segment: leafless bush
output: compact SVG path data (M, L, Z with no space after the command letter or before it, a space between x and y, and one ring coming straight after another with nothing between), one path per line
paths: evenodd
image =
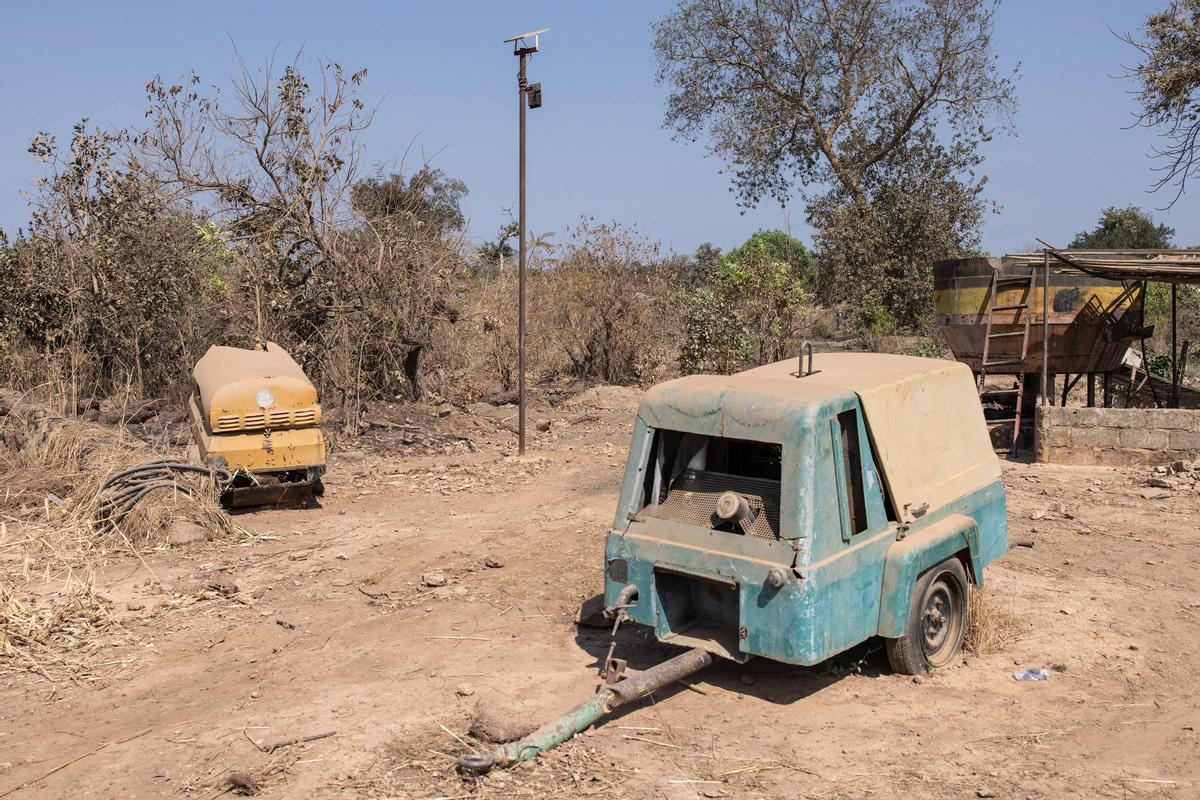
M144 131L106 132L78 125L65 152L45 133L30 150L49 165L30 226L11 242L0 241L0 364L6 384L58 399L67 414L115 396L183 395L189 369L208 346L271 339L286 347L317 383L324 402L353 432L370 400L441 398L467 402L490 390L514 387L516 364L516 281L507 226L493 252L475 255L465 241L461 201L467 186L426 165L408 174L362 176L360 134L372 119L358 95L366 73L299 57L285 65L252 69L240 61L227 88L207 88L195 74L172 83L157 76L147 84L147 119ZM652 381L672 361L678 340L673 303L675 288L654 244L635 231L585 220L559 248L545 236L531 240L528 355L534 378L561 375L618 384Z
M125 386L142 395L162 393L181 386L183 368L207 342L220 337L225 320L220 308L227 292L225 250L218 237L186 205L172 204L157 185L119 155L125 136L87 128L86 121L77 124L65 151L47 134L38 134L29 150L48 165L48 175L40 181L29 227L10 244L0 241L0 363L9 385L49 387L71 407Z
M315 62L306 77L301 57L277 71L272 63L255 73L241 63L228 95L201 93L196 75L172 85L157 79L148 84L150 125L137 141L147 168L162 185L205 203L230 237L239 269L238 289L253 312L253 335L282 342L317 380L331 403L342 407L352 428L365 400L380 397L422 398L427 354L435 339L458 320L454 294L466 265L458 202L466 187L426 167L407 179L399 175L361 180L362 149L358 138L372 118L357 95L366 70L348 73L335 63Z
M549 346L561 356L561 371L572 376L615 384L644 383L656 377L673 356L679 339L677 316L672 302L673 288L661 269L659 247L635 230L614 223L598 224L586 218L572 233L555 261L551 262L546 275L545 298L538 317L539 334L550 338Z

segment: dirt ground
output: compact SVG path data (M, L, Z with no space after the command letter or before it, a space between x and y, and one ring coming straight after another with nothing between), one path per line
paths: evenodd
M593 692L608 633L571 624L580 602L600 589L603 542L615 507L637 392L595 388L530 415L551 420L551 431L534 435L527 457L514 457L515 408L475 406L442 419L403 410L333 456L320 508L266 511L238 516L247 538L190 545L111 565L100 583L118 611L98 687L17 678L5 683L0 708L0 798L285 797L289 798L582 797L671 799L700 797L921 798L1200 797L1196 642L1200 639L1200 493L1190 489L1146 492L1147 469L1072 468L1006 463L1011 538L1033 538L987 570L988 602L1020 617L1020 629L1005 648L920 680L892 674L876 641L814 669L798 669L758 659L742 666L724 662L627 710L529 766L464 780L453 769L477 701L500 696L515 715L540 723ZM618 653L643 668L672 653L633 629L622 633ZM1012 672L1027 665L1053 669L1045 683L1016 682ZM272 744L330 734L273 750Z

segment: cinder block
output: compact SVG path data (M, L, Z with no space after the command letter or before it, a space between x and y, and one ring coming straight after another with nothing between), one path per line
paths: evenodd
M1046 445L1052 447L1063 447L1071 445L1071 429L1066 427L1058 426L1049 428L1042 437Z
M1169 445L1169 438L1167 430L1151 429L1125 428L1117 431L1119 435L1117 445L1122 448L1134 448L1156 450L1167 449Z
M1116 427L1111 424L1112 419L1108 412L1112 409L1079 407L1064 409L1068 414L1074 427Z
M1169 437L1168 447L1173 450L1200 450L1200 431L1170 430Z
M1067 415L1063 413L1067 410L1056 406L1045 406L1040 404L1036 406L1035 415L1035 424L1039 423L1047 425L1052 427L1066 424Z
M1097 462L1107 466L1127 466L1169 463L1173 458L1170 450L1126 448L1099 451L1102 458Z
M1146 411L1153 419L1152 427L1189 431L1194 430L1197 416L1197 411L1190 409L1147 409Z
M1071 428L1069 440L1071 448L1086 447L1114 447L1118 445L1119 430L1105 428ZM1166 437L1164 436L1164 447L1166 443Z
M1045 449L1044 453L1039 454L1039 459L1045 463L1082 466L1087 465L1094 465L1099 463L1097 452L1087 448L1056 447Z
M1114 408L1112 409L1104 409L1107 427L1120 428L1134 428L1139 429L1159 427L1151 418L1149 413L1156 409L1124 408Z

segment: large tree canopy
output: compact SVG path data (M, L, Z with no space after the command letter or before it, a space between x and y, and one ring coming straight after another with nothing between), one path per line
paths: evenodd
M1096 227L1091 230L1078 233L1070 244L1070 248L1085 249L1169 249L1173 246L1174 229L1162 224L1156 224L1149 214L1138 208L1130 206L1126 208L1109 207L1102 211Z
M1129 73L1139 82L1140 121L1147 126L1159 129L1167 144L1153 152L1161 161L1156 189L1172 184L1178 188L1172 203L1185 191L1187 182L1200 168L1200 0L1172 0L1167 8L1148 17L1144 29L1145 38L1124 37L1142 52L1144 61Z
M897 152L916 131L940 129L975 143L985 138L1013 104L1011 80L999 72L991 39L994 2L981 0L684 0L677 11L654 25L660 80L671 88L665 122L683 137L709 136L712 151L726 162L743 205L754 205L767 195L785 203L797 182L803 195L813 186L837 187L859 201L866 199L863 184L871 172Z

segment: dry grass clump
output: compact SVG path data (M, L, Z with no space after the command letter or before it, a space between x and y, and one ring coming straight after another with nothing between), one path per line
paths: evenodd
M1021 629L1019 618L1009 610L1000 607L989 601L984 591L972 586L969 593L967 626L964 642L965 649L973 654L982 655L1002 651L1014 642Z
M95 575L112 554L133 553L166 543L166 531L174 520L185 519L222 534L231 531L230 519L219 509L215 492L199 482L192 495L162 489L146 497L120 524L101 529L95 522L101 483L113 472L159 456L124 433L60 415L41 404L11 392L0 391L0 668L32 670L46 677L88 677L81 660L94 633L108 625L108 603L94 590Z

